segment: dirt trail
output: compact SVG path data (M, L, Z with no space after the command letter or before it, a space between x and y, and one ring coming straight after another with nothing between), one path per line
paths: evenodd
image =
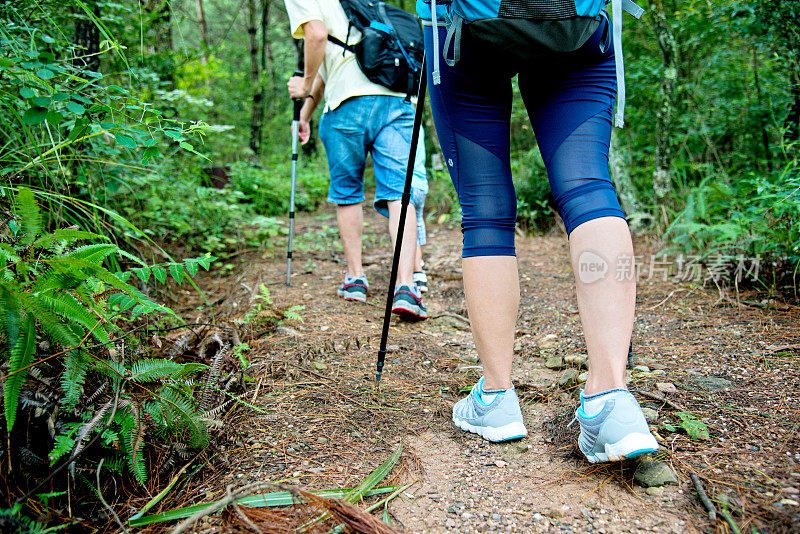
M522 290L514 375L530 435L519 442L495 445L455 429L449 420L452 405L479 376L460 280L459 229L433 227L425 253L431 289L425 298L431 319L419 324L393 323L381 391L371 387L390 263L383 219L368 213L365 240L365 266L372 292L367 305L345 303L334 294L343 270L332 213L300 217L291 290L284 290L285 256L276 248L266 258L249 254L231 274L210 276L202 282L219 318L240 316L249 309L260 284L266 284L278 309L303 303L303 323L290 322L250 339L254 393L246 399L265 410L261 414L237 406L229 417L229 443L219 452L213 474L188 487L185 494L206 500L223 496L227 484L286 479L312 489L354 486L403 440L406 449L391 481L420 481L388 506L395 526L414 532L469 532L473 531L686 532L727 529L723 522L710 522L689 482L690 473L698 473L711 497L723 494L732 518L744 532L754 526L771 532L800 530L797 499L800 479L798 308L754 293L740 298L756 305L740 305L712 288L665 281L644 281L640 284L634 339L636 363L629 386L652 412L663 450L654 458L670 465L680 482L647 492L632 481L636 463L592 466L575 453L576 428L565 430L575 404L576 381L557 384L572 368L546 368L547 358L585 353L563 236L517 238ZM679 423L678 411L691 411L709 427L710 439L702 442L666 429ZM675 386L665 402L656 401L661 383Z

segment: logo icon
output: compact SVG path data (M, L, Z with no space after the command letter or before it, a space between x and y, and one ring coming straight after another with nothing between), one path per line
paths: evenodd
M587 284L590 284L604 278L608 272L609 268L608 262L601 256L591 251L584 251L579 256L577 264L577 275L580 281Z

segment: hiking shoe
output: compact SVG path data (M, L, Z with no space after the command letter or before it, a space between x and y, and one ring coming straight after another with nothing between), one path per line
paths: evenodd
M422 302L421 293L416 287L412 287L408 285L402 285L397 287L395 291L392 312L407 321L420 321L427 318L427 312L426 308Z
M423 271L413 272L413 280L416 286L422 294L428 291L427 280L427 274Z
M521 438L528 434L524 424L518 398L513 387L499 392L491 392L496 395L487 405L482 396L483 391L482 386L484 380L483 376L472 389L469 395L455 404L453 408L453 421L455 425L463 430L475 433L489 441L498 442Z
M580 423L579 448L591 463L622 460L626 458L634 458L642 454L657 451L658 443L650 431L640 405L631 393L621 388L603 393L609 396L599 413L589 418L584 410L585 403L583 391L581 394L581 405L576 412L575 419Z
M337 292L339 296L343 297L345 300L350 301L366 302L366 298L369 285L366 276L354 277L349 277L345 275L345 279L340 286Z

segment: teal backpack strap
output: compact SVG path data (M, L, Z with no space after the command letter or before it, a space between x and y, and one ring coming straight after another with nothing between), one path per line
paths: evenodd
M615 56L616 77L618 90L617 97L617 107L615 117L615 125L621 129L624 125L624 112L626 97L626 91L624 71L624 62L622 44L622 26L623 10L626 11L636 18L639 19L645 10L632 0L612 0L613 28L612 33Z
M441 83L440 66L439 41L438 22L438 15L437 11L436 0L431 0L432 20L434 24L432 33L433 41L433 49L434 53L433 58L433 66L432 77L433 85L438 85Z

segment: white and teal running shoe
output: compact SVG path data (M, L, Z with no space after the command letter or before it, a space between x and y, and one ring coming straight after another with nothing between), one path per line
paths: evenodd
M658 450L658 443L650 431L640 405L631 393L624 389L615 389L599 394L585 397L581 391L581 405L576 412L575 419L580 423L579 448L591 463L616 461L634 457ZM603 401L602 408L592 416L587 415L585 410L588 401L594 404Z
M455 425L463 430L475 433L489 441L498 442L521 438L528 434L524 425L518 398L513 387L505 390L486 392L482 389L484 379L482 377L472 389L469 395L455 404L453 410L453 421Z

